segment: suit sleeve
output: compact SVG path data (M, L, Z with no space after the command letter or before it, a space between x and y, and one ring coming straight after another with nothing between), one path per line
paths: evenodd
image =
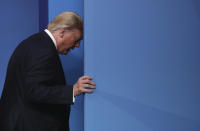
M40 50L42 51L37 51L31 54L31 56L27 57L25 71L24 75L25 79L24 93L27 101L37 103L58 104L73 104L73 88L64 84L62 79L64 77L58 78L59 75L57 74L60 70L59 63L58 65L59 61L57 54L56 56L55 53L49 52L45 50Z

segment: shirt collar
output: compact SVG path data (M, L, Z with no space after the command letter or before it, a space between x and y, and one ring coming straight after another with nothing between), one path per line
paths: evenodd
M43 30L47 33L52 40L57 50L57 44L55 39L51 32L47 29Z

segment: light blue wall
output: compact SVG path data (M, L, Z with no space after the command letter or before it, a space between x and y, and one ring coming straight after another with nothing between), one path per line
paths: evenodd
M83 75L83 40L79 48L74 50L65 56L61 56L61 59L64 71L66 77L67 83L71 85L75 83L78 79L79 77ZM77 13L83 18L83 0L49 0L49 21L50 21L56 16L60 13L64 11L73 11ZM73 131L83 131L84 127L83 128L84 124L83 119L84 119L83 106L83 96L77 96L76 99L75 103L72 107L71 109L70 120L70 129Z
M85 74L93 76L98 88L93 95L86 95L85 100L85 131L200 131L200 67L200 0L109 0L85 0L84 4L85 28L84 46L85 54Z
M0 3L0 26L1 24L0 39L1 42L0 47L0 94L1 94L3 87L4 82L6 73L7 65L10 57L15 48L19 43L30 35L34 33L38 32L38 26L39 18L38 16L39 12L38 1L36 0L1 0Z

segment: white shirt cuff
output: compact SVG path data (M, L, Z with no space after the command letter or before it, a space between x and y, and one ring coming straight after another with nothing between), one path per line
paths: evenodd
M73 89L73 104L75 102L74 91Z

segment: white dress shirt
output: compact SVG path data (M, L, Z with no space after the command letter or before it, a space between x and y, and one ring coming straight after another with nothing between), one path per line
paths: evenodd
M47 29L43 30L49 35L53 42L57 50L57 44L55 39L51 32ZM73 89L73 102L75 102L74 91Z

